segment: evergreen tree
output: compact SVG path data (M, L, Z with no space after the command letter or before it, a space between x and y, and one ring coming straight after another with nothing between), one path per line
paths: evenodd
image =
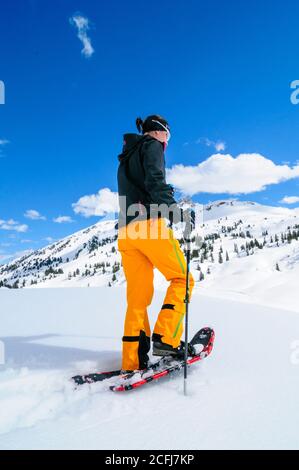
M276 270L280 272L281 271L278 263L276 263Z
M115 273L120 269L120 266L118 262L115 262L112 268L112 272Z

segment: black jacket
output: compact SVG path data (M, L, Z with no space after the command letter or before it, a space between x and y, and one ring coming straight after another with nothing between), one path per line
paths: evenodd
M164 147L162 143L149 135L129 134L124 134L124 141L122 153L118 157L119 161L118 176L118 191L120 199L119 227L126 225L138 216L138 219L145 219L151 216L162 216L158 213L150 212L150 204L165 204L177 208L175 199L173 198L174 191L171 185L167 184L165 180L165 166ZM132 214L128 215L127 210L134 203ZM126 195L126 199L121 197Z

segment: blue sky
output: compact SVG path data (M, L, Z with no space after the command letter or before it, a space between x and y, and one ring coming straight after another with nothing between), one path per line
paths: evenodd
M135 117L155 113L163 115L170 123L172 135L166 156L169 177L178 182L177 187L181 192L192 186L194 199L203 203L216 199L232 197L276 205L286 196L299 198L298 151L299 105L291 104L291 82L299 78L299 30L298 25L299 3L294 0L275 2L271 0L231 1L171 0L146 2L142 0L105 2L64 0L57 5L49 0L19 0L1 5L0 28L0 79L5 83L5 104L0 106L0 263L19 252L47 245L49 240L58 239L96 222L108 195L99 191L104 188L116 191L117 154L121 152L123 132L136 132ZM89 29L81 29L81 40L74 17L86 19ZM236 174L243 181L246 194L235 184ZM233 168L223 182L222 176L229 167ZM257 181L252 177L252 168L257 167ZM76 214L72 205L79 202ZM210 157L220 152L222 157ZM100 205L93 211L94 203Z

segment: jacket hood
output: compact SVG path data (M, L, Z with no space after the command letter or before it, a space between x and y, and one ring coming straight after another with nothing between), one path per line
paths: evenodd
M133 133L128 133L123 135L123 146L122 153L118 155L118 159L121 163L122 162L126 161L141 143L147 140L150 140L154 138L149 135L144 135Z
M123 161L127 160L141 142L144 141L147 136L142 135L134 133L128 133L123 135L123 144L122 153L118 155L118 159L119 161Z

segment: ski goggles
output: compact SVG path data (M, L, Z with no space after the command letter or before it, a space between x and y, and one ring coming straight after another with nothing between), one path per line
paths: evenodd
M168 128L161 123L162 122L155 120L150 121L153 122L154 122L159 124L167 133L167 141L168 143L171 137L171 134L169 128Z

